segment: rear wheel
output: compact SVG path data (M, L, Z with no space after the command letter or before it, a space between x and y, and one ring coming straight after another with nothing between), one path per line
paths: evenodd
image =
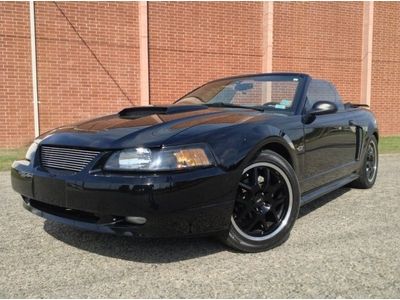
M371 188L374 184L376 180L378 168L378 150L376 137L372 136L369 141L367 147L366 152L364 156L362 165L359 171L359 178L351 184L353 187L365 189Z
M226 244L236 249L247 252L255 252L270 249L283 243L288 237L298 215L300 199L299 187L295 172L287 161L279 155L271 151L264 151L251 163L244 169L239 183L233 212L231 218L231 227L228 235L225 239Z

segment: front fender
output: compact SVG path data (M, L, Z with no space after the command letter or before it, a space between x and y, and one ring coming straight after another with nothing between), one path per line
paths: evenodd
M259 152L269 144L276 143L284 147L289 154L292 162L294 162L294 168L298 167L296 156L296 152L294 143L288 134L282 130L272 125L263 123L253 123L249 124L237 124L233 126L217 128L213 130L201 131L197 128L191 128L179 135L179 141L185 140L188 143L207 143L212 149L216 157L218 165L225 170L241 169L253 159L257 156ZM300 132L298 136L303 136Z
M278 134L269 136L261 141L256 145L254 147L243 161L243 165L246 166L251 161L257 157L260 152L266 149L269 149L274 151L285 158L288 154L289 158L289 162L292 166L296 173L298 173L300 168L296 153L296 149L293 142L287 134L282 131L281 130ZM280 148L284 149L286 153L280 153ZM277 145L279 145L279 149L275 150Z

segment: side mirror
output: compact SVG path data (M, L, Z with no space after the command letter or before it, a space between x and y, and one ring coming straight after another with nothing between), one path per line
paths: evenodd
M306 113L309 115L315 116L320 115L324 115L329 114L336 113L338 109L336 104L328 101L319 101L315 103L314 104L309 112Z
M323 115L336 113L338 109L336 104L328 101L319 101L315 103L314 104L310 111L306 112L302 119L303 123L308 124L312 123L315 119L317 115Z

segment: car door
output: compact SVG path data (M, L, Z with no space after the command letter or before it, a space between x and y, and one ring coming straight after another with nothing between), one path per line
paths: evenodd
M304 168L304 191L307 191L335 180L350 174L355 169L356 147L356 129L350 124L342 103L334 87L328 81L316 80L312 79L308 89L306 102L304 110L305 114L316 101L330 101L335 103L338 107L338 112L331 114L316 116L315 120L309 124L304 124L304 141L305 145Z

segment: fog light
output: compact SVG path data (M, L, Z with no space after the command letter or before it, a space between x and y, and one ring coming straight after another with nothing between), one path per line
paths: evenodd
M143 217L131 216L127 216L129 217L125 217L125 220L130 223L137 224L145 224L147 220L145 220L147 219Z

